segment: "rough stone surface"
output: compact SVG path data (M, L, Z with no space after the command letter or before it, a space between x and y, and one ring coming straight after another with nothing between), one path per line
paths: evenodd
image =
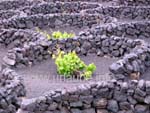
M51 92L46 94L41 97L38 97L34 99L30 99L26 101L23 101L22 105L23 105L21 108L26 111L31 112L31 111L36 113L41 109L42 109L47 112L51 108L45 106L50 106L51 106L55 104L56 105L54 109L51 109L52 111L54 112L63 110L59 108L65 107L62 109L66 109L67 112L68 113L70 113L67 109L71 109L71 113L109 113L109 112L116 113L148 113L149 111L149 105L148 101L149 97L149 94L143 95L144 97L142 98L146 101L141 102L143 103L142 105L140 100L139 102L139 98L135 98L135 97L132 93L136 92L138 86L140 82L135 80L133 80L129 82L123 82L111 80L112 81L105 82L105 86L103 82L93 83L87 84L90 86L88 87L83 87L84 85L81 87L79 86L72 94L69 90L64 93L63 92L63 97L66 95L69 99L67 100L64 98L61 98L61 101L55 102L54 102L58 98L60 98L60 96L55 96L53 100L53 95L56 95L60 94L64 90L58 92L54 90L53 94ZM94 98L90 100L92 101L87 103L84 102L86 101L82 98L86 95L86 97L91 97L93 94ZM68 101L71 100L73 100L74 96L84 96L81 98L76 99L72 102ZM105 93L101 95L102 91L104 91L104 87L108 89L109 90L105 90ZM143 90L146 94L146 86L143 86L144 90ZM87 108L83 107L86 104L91 106L88 107ZM116 93L114 92L119 92L117 91L121 91L121 93ZM49 96L52 98L47 98L47 96ZM145 83L146 85L146 81L142 81ZM91 91L88 94L87 91ZM86 83L85 86L87 86ZM101 90L101 92L98 91ZM126 99L123 98L127 97L126 98ZM44 110L43 107L44 105L45 107L44 106ZM108 96L105 95L110 95Z

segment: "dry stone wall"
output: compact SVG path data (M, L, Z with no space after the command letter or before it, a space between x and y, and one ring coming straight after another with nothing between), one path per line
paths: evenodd
M95 13L96 15L97 13L100 14L109 15L107 16L116 17L118 19L124 20L131 19L140 20L144 19L149 20L150 18L150 7L148 6L133 6L135 7L131 6L106 6L108 7L104 6L99 7L94 9L88 9L83 12L93 14Z
M27 29L29 30L25 30L19 29L20 30L16 29L8 29L10 30L6 29L1 29L0 36L0 43L4 45L9 48L19 47L23 47L25 45L23 44L28 44L30 42L34 42L40 40L45 40L45 36L44 38L40 33L38 33L32 30Z
M3 63L0 78L0 113L15 113L20 107L21 97L25 95L26 91L22 80L11 68L20 68L34 64L39 61L42 61L49 58L57 49L57 45L59 45L60 49L67 52L73 50L74 50L80 55L84 55L95 54L101 57L105 55L112 57L117 57L121 58L119 61L115 62L110 66L110 70L116 80L95 82L91 80L89 83L73 88L50 91L40 97L29 99L24 99L21 105L21 110L22 110L28 113L150 113L150 81L140 80L141 81L132 80L134 81L121 82L132 73L141 74L150 67L150 46L140 40L134 40L137 39L149 38L150 36L149 6L150 4L149 0L110 0L84 0L84 2L79 2L79 0L64 0L67 3L62 3L62 1L58 0L31 1L21 0L15 1L0 1L0 24L3 29L0 30L0 44L2 44L9 48L7 55L3 59ZM39 33L30 29L36 27L44 28L46 27L51 28L68 27L66 26L83 27L87 27L91 28L84 31L80 32L78 36L68 39L57 40L55 39L48 40L46 37ZM114 6L107 6L104 7L93 2L110 2L114 3ZM117 20L122 18L129 19L139 19L142 21L126 22L120 22ZM56 3L49 3L52 1L60 1ZM125 6L115 6L119 4Z
M108 36L113 36L111 35L122 37L126 38L124 37L135 39L142 39L146 38L145 39L150 37L150 21L136 21L132 22L125 22L109 23L102 26L97 26L94 28L92 28L94 29L89 31L92 32L96 34L102 35L104 34Z
M40 14L38 13L43 14L58 13L79 13L83 10L87 9L91 9L99 7L100 5L96 3L91 3L75 2L59 2L53 3L53 2L51 3L43 3L36 5L26 7L21 9L21 10L25 12L29 15Z
M20 106L20 102L19 97L25 96L25 88L22 82L22 79L12 70L8 68L4 68L6 69L3 69L0 75L0 113L15 113Z
M85 2L112 2L114 4L122 5L135 6L146 6L150 5L150 1L148 0L82 0ZM62 1L65 2L70 2L81 1L79 0L45 0L43 1L50 2Z
M41 61L48 58L54 53L55 53L59 46L60 49L63 50L67 52L75 50L79 55L84 55L95 54L101 57L105 55L109 55L111 57L120 57L124 55L125 54L130 53L131 50L137 46L139 46L141 45L140 41L135 41L130 39L120 38L115 36L109 37L108 37L104 35L99 35L87 34L83 32L78 36L73 38L59 40L53 39L49 40L44 36L35 32L25 32L26 34L25 37L27 36L27 33L31 34L35 38L29 37L32 39L26 38L21 37L21 34L22 36L24 32L23 31L22 33L20 29L20 33L18 30L16 33L17 35L14 34L14 39L16 39L18 43L12 41L13 46L11 47L16 47L10 50L8 56L7 54L7 59L10 59L8 60L4 60L6 64L7 64L11 66L19 66L20 64L25 66L35 64L37 61ZM14 45L18 45L16 44L20 44L20 47L17 47ZM23 44L22 40L27 40L26 44L25 41ZM9 41L9 37L8 40L5 37L3 38ZM11 56L16 56L14 57L9 57ZM23 39L21 40L19 38Z
M19 11L9 10L5 11L7 10L1 10L0 13L0 20L8 19L13 17L23 15L21 14L24 14Z
M30 0L31 1L27 0L8 0L4 1L0 1L0 10L6 10L13 9L17 9L22 7L29 6L39 3L40 2L36 1Z
M135 80L128 83L126 82L120 82L115 80L111 80L111 81L106 82L91 83L82 85L76 88L59 90L47 92L46 94L37 98L30 99L24 100L21 106L21 108L29 113L149 113L150 109L150 82L142 80L138 81Z
M138 73L140 74L136 76L139 78L140 78L140 75L144 74L144 73L146 70L147 69L150 67L150 47L145 45L145 46L139 48L135 48L135 50L134 50L129 54L125 55L123 58L118 61L114 63L110 66L110 70L113 74L114 72L114 77L118 79L124 79L126 75L129 79L129 75L130 77L134 72L134 74L138 74Z
M42 14L27 16L21 17L11 18L7 20L1 21L0 23L3 27L4 28L14 28L21 29L37 27L43 28L46 27L52 28L72 26L81 28L82 27L90 27L90 26L102 23L106 23L116 21L116 19L110 17L97 14L82 14L77 13L73 14L50 14L42 15Z
M144 6L142 5L146 6L150 5L150 1L148 0L119 0L119 3L124 5L137 6Z

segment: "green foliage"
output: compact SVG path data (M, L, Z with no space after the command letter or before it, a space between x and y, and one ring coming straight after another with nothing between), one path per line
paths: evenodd
M73 75L76 77L82 77L86 79L90 79L91 78L93 73L96 69L96 67L93 63L88 65L88 66L80 59L74 51L73 52L65 53L62 51L58 50L57 54L53 55L53 59L55 59L55 65L56 63L58 73L63 76L67 77L71 77Z
M52 39L50 38L59 39L72 38L76 35L73 33L69 33L65 32L55 31L51 34L50 34L45 31L43 31L38 28L35 29L42 34L46 37L47 37L48 40Z
M56 31L52 33L52 37L56 39L62 39L67 38L71 38L75 36L75 34L71 33L63 32L65 33L63 33L59 31Z

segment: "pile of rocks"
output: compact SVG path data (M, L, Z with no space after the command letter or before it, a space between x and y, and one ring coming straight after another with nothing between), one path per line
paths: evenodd
M125 82L119 82L115 80L110 80L112 81L104 82L100 82L96 83L90 82L92 83L82 85L78 87L70 89L65 89L47 92L46 94L37 98L29 99L24 100L22 103L21 108L29 113L38 113L39 111L43 113L111 113L149 113L150 109L150 82L142 80L138 81L134 80L135 81Z
M3 113L15 113L20 106L21 98L19 97L25 96L26 90L25 92L25 88L22 82L22 79L12 70L8 68L4 68L6 69L3 69L0 75L0 112Z
M108 7L104 6L99 7L94 9L88 9L84 10L85 13L96 14L102 14L107 15L112 17L116 17L117 19L126 20L124 19L140 20L144 19L149 20L150 18L150 7L142 6L134 6L136 7L130 6L106 6Z

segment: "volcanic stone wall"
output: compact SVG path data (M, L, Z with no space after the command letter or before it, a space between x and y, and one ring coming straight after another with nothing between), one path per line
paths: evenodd
M108 7L101 6L103 7L99 7L94 9L89 9L91 10L88 9L84 11L84 12L92 14L95 14L93 13L98 14L96 13L107 15L112 17L116 17L118 19L133 19L137 20L146 19L150 19L150 8L149 6L145 7L147 6L133 6L135 7L131 6L106 6Z
M67 52L75 50L79 55L97 54L97 55L103 57L101 56L107 55L115 57L120 57L128 53L134 48L138 45L140 46L142 44L138 42L130 39L121 38L113 36L112 37L108 37L104 35L91 35L93 34L86 35L84 32L80 34L81 35L73 38L64 39L60 40L53 39L49 40L48 41L46 37L39 34L31 35L34 36L32 37L37 36L30 41L26 43L22 43L19 38L26 40L26 38L24 38L20 37L21 31L20 34L19 31L15 33L18 34L19 32L19 35L14 35L14 39L16 39L20 45L20 47L17 47L10 50L8 55L7 56L7 60L4 60L4 61L7 65L14 66L20 66L18 65L25 66L34 64L38 61L41 61L48 58L54 53L55 53L58 48ZM36 41L32 41L35 39L37 39ZM31 32L30 34L33 33L35 32ZM16 43L11 42L14 44ZM10 57L13 56L15 57Z
M21 102L19 98L23 96L25 96L25 88L20 77L12 70L8 68L4 68L6 69L3 69L0 75L0 113L15 113L20 106L20 102Z
M146 70L146 69L150 67L150 47L145 45L143 47L139 47L134 49L131 53L126 55L121 59L118 61L114 63L110 66L110 70L113 74L114 72L114 77L118 79L124 79L125 76L129 78L133 74L137 74L138 79L140 78L140 74L141 76ZM139 72L139 76L138 74Z
M45 40L45 37L44 37L39 33L32 30L26 29L27 30L17 29L8 29L10 30L6 29L1 29L0 36L0 43L4 45L10 49L10 48L19 47L24 47L24 44L28 44L30 42L34 42L40 40Z
M150 82L142 80L138 81L135 80L128 83L126 82L121 82L114 80L110 80L112 81L104 82L100 82L96 83L92 82L88 84L85 84L75 88L52 91L47 92L46 94L37 98L29 99L23 101L21 107L21 108L29 113L149 113L150 109Z
M118 0L120 4L134 6L146 6L150 5L150 1L148 0Z
M17 9L22 7L29 6L39 3L38 1L28 0L12 0L14 1L10 0L6 0L8 1L0 1L0 10L6 10L13 9Z
M43 3L36 5L26 7L21 9L22 10L25 12L27 12L28 15L39 14L39 13L42 14L59 13L80 13L81 10L90 9L91 9L99 7L99 4L95 3L91 3L77 2L58 2L54 3Z
M114 21L114 19L110 17L106 16L104 16L97 14L81 14L77 13L75 14L50 14L44 15L40 14L36 15L21 17L11 18L7 20L2 21L1 24L3 27L4 28L23 28L21 29L28 28L38 27L42 28L46 27L46 26L50 28L64 27L69 26L82 27L86 26L89 27L95 24L101 23L105 23Z
M15 16L19 16L23 14L24 13L19 12L21 11L8 10L7 11L1 10L0 13L0 20L8 19Z
M88 2L112 2L114 4L124 5L137 6L142 6L147 5L145 6L150 5L150 1L148 0L83 0L81 1ZM50 2L62 1L65 2L71 2L80 1L78 0L45 0L43 1Z
M102 35L104 34L108 36L112 36L112 35L121 37L125 37L135 39L140 39L149 38L150 36L150 21L137 21L133 22L125 22L109 23L102 26L98 26L94 28L89 32L92 32L96 34Z
M44 0L44 1L49 2L54 2L58 1L65 2L77 2L81 0ZM82 0L84 2L106 2L113 1L115 0Z

